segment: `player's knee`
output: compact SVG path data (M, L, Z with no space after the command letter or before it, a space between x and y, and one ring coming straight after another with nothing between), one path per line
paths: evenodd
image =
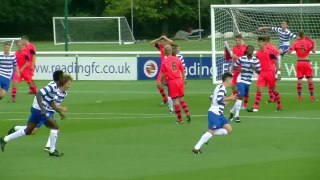
M25 134L27 135L31 135L32 134L32 130L28 129L25 129Z
M232 127L231 126L226 129L229 135L230 133L231 135L232 129Z

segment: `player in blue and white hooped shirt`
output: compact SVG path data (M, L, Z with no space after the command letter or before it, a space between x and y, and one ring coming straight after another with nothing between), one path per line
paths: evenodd
M41 89L35 97L33 105L31 109L31 114L28 121L26 129L21 129L15 132L0 139L0 146L2 151L4 151L5 146L8 142L12 140L23 136L32 134L32 131L36 128L38 124L43 124L50 129L50 148L49 155L52 156L60 157L64 154L59 152L55 148L58 135L58 130L59 128L56 122L53 118L54 112L58 112L62 120L65 118L64 109L60 107L54 102L59 100L59 93L67 91L71 86L72 78L70 75L63 75L58 82L51 82L46 86Z
M290 39L295 38L296 38L296 34L292 32L288 29L289 21L287 20L283 20L281 24L281 27L260 27L257 29L262 30L271 30L277 34L279 39L279 47L280 55L281 56L277 57L279 62L281 61L281 59L286 53L289 49L290 45Z
M3 44L3 53L0 53L0 100L5 96L10 86L10 83L14 72L16 71L18 76L20 76L20 75L17 64L16 57L15 55L10 53L11 44L7 42Z
M249 92L249 90L254 72L258 73L259 74L261 69L259 59L257 59L254 55L253 57L254 48L252 45L248 45L246 51L246 55L239 58L237 60L234 65L234 69L235 69L239 66L241 66L241 71L237 79L237 86L238 94L236 102L233 107L230 111L230 115L229 120L232 121L233 117L234 115L235 117L235 122L240 122L239 113L241 109L242 103L243 98L247 96Z
M62 92L58 91L58 97L54 102L57 107L61 108L63 112L67 112L67 108L63 106L60 105L63 99L67 96L67 92ZM63 77L63 71L59 70L58 70L53 73L53 81L56 83L58 83L59 79ZM8 135L13 133L17 131L22 129L26 129L27 126L15 125L15 126L11 128L8 132ZM38 129L42 126L44 122L39 122L41 123L38 123L36 128L34 128L31 134L33 135L37 133ZM50 149L50 135L49 137L44 149L46 150L44 151L49 151ZM52 82L48 83L51 84Z
M226 87L231 87L232 85L232 74L228 73L224 73L222 77L222 84L218 85L215 89L213 93L210 97L211 101L211 107L209 108L208 117L208 131L202 135L202 136L198 142L192 150L194 153L199 154L201 153L201 146L209 141L209 139L216 135L227 135L231 133L232 129L232 128L228 121L224 116L223 113L226 102L232 100L236 100L237 96L238 95L232 95L228 97L226 96L227 92L226 91Z

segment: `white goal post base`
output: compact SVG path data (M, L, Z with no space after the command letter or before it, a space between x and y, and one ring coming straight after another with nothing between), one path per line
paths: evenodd
M109 43L128 44L132 44L136 41L125 17L67 17L68 26L68 30L67 37L68 43L73 44L98 44ZM54 45L60 45L65 44L65 30L66 26L64 17L53 17L53 23Z
M316 42L320 43L320 31L319 27L320 21L320 4L259 4L261 5L246 4L242 5L211 5L211 33L212 55L212 67L216 67L215 71L213 71L213 83L216 84L221 82L221 75L225 72L223 59L224 57L224 42L227 41L231 48L235 43L234 36L237 34L241 34L246 44L254 46L256 51L258 49L257 38L259 36L269 35L271 38L271 43L278 47L279 45L279 39L278 35L270 30L258 30L259 27L280 27L283 20L288 21L288 29L295 34L302 30L305 34ZM319 51L314 54L310 53L310 62L313 63L314 75L314 80L319 81L320 77L320 63L318 63ZM282 71L285 64L292 68L297 59L293 52L293 55L285 55L281 62L281 67ZM282 72L282 80L286 81L291 80L295 81L298 80L287 72ZM290 45L294 40L296 39L291 39Z

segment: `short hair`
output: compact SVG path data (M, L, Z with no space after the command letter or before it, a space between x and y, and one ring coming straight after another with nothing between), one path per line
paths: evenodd
M242 39L243 38L241 34L236 34L238 35L235 35L236 40L238 38Z
M266 37L265 35L265 40L266 42L270 42L270 36L268 34Z
M5 42L4 41L3 46L11 46L11 43L9 42Z
M56 70L55 72L54 70L53 77L53 81L58 82L60 80L64 73L62 70Z
M21 40L25 40L29 41L30 40L28 36L27 35L23 35L21 38Z
M222 76L222 80L224 83L227 79L228 78L232 78L232 74L228 72L226 74L225 72Z
M303 31L299 31L298 34L299 38L303 38L305 35Z
M69 81L73 81L73 79L70 74L63 74L62 76L57 83L59 87L63 86L64 85Z
M264 36L259 36L258 39L258 41L261 41L266 42L266 37Z
M246 49L246 54L250 48L251 49L254 51L254 46L250 45L248 45Z
M282 22L286 22L289 26L289 20L284 19L283 21L282 19Z
M177 44L173 44L171 45L172 49L172 55L176 55L177 53L177 48L180 46Z
M172 55L172 49L171 45L165 45L164 47L164 51L167 56Z

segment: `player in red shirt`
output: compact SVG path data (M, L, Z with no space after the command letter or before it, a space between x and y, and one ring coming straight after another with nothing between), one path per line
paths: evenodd
M235 41L236 45L233 46L232 50L233 56L232 54L231 72L232 72L233 70L232 84L232 89L233 95L237 94L236 83L237 85L237 79L239 75L241 70L241 66L237 66L239 67L233 71L234 64L237 60L240 57L244 56L246 52L247 45L244 43L243 38L241 34L239 34L235 36ZM244 98L244 103L243 105L246 109L247 105L249 94L245 97Z
M282 111L282 105L280 100L280 96L278 92L275 87L276 83L274 64L274 59L276 59L275 53L266 47L266 37L258 37L258 42L260 49L256 52L256 56L259 60L260 61L261 69L257 82L257 90L255 99L255 103L252 109L248 109L248 112L258 112L259 105L261 100L261 93L262 89L268 85L274 93L277 104L277 107L276 112L278 112ZM280 80L281 76L281 75L280 71L277 72L278 76L278 80ZM278 61L276 61L277 65L277 71L279 67L278 62Z
M165 36L162 36L157 39L152 40L151 43L153 46L157 48L160 52L160 57L161 61L159 70L161 69L161 65L166 56L164 52L164 46L167 45L172 45L173 43L173 41ZM161 71L159 71L156 82L157 82L157 87L160 93L163 98L162 101L164 101L160 104L165 105L166 105L168 100L168 98L165 93L163 86L161 82L161 78L162 74Z
M304 32L299 32L298 35L298 39L291 47L288 52L288 54L293 53L291 52L296 51L296 54L298 58L296 65L296 69L298 81L297 84L298 100L302 102L302 97L301 93L302 89L302 80L304 76L308 81L310 96L311 101L318 101L314 96L314 91L313 76L313 72L309 59L310 50L314 53L315 53L315 42L305 36Z
M169 96L173 99L175 112L177 116L177 123L181 124L183 121L181 115L180 105L182 106L184 110L187 117L187 122L190 123L191 121L190 114L186 101L183 99L184 95L184 93L185 71L180 59L174 56L172 56L172 48L170 45L166 45L164 48L165 53L167 57L166 60L162 61L161 70L162 74L161 77L161 81L164 85L167 82L168 87L169 91Z
M32 78L34 74L36 59L36 50L35 46L31 43L30 44L29 37L25 35L21 37L21 40L25 47L24 49L27 53L29 57L30 62L29 65L30 72L31 78ZM29 94L37 94L37 89L36 85L32 79L31 79L32 87L36 87L34 88L30 88Z
M15 72L13 77L12 90L11 95L12 93L12 97L10 102L14 103L17 91L17 83L19 83L24 79L32 90L35 92L36 92L36 88L32 83L31 69L29 67L30 62L29 57L27 53L24 49L24 45L23 45L22 41L17 41L16 46L17 44L17 50L15 53L16 58L19 71L20 72Z
M280 62L279 63L279 69L281 65L280 63L281 63L278 58L279 56L280 58L280 52L276 46L275 46L271 43L270 42L270 36L266 36L266 49L270 50L275 56L275 57L273 56L274 59L271 60L275 60L273 62L274 67L274 71L277 72L276 61ZM274 103L275 101L275 96L273 92L271 87L269 86L268 85L268 90L270 98L267 102L268 103ZM276 77L277 79L277 75L275 75Z

